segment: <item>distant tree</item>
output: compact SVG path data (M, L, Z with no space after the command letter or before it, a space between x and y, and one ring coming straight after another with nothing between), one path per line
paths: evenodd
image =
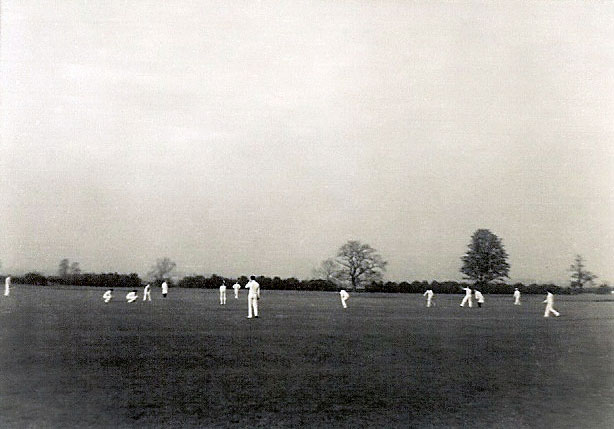
M164 281L169 279L171 272L176 268L176 263L172 261L167 257L163 257L165 258L157 259L156 264L152 268L148 275L151 279L157 283L160 283Z
M574 262L570 267L571 277L571 288L575 290L581 290L587 282L588 283L592 284L593 280L598 277L585 269L584 261L581 255L576 255Z
M339 249L335 261L340 266L334 277L340 281L347 282L354 291L359 287L363 287L373 282L377 282L382 280L387 263L370 245L351 240L346 243Z
M333 258L329 258L321 262L320 266L313 270L314 278L329 281L336 284L338 281L337 276L341 268L341 267Z
M483 287L490 282L508 278L509 269L510 267L507 261L508 256L500 239L494 234L487 229L479 229L474 232L471 238L467 253L461 258L463 263L461 271L465 275L467 279L473 280L478 287Z
M65 258L60 261L59 265L58 272L59 277L64 278L68 277L69 272L70 268L70 264L68 259Z
M79 262L72 262L70 266L70 273L73 275L80 275L81 273L80 265Z

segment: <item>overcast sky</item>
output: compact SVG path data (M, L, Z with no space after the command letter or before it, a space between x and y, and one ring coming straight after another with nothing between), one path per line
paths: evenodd
M565 281L575 253L585 256L587 267L603 280L614 281L614 3L606 2L220 1L1 1L0 58L1 64L0 259L5 273L29 270L55 271L61 257L80 262L84 271L147 272L157 257L169 256L183 273L311 277L311 270L351 238L370 243L389 261L388 280L461 279L460 260L475 229L488 228L501 238L509 254L512 281Z

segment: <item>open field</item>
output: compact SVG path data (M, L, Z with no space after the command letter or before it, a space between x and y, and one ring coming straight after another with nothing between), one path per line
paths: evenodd
M172 289L164 301L157 290L153 291L153 303L126 304L124 291L116 290L116 299L107 305L102 302L103 289L15 286L9 298L0 296L0 428L111 427L302 427L414 427L603 428L614 425L614 302L596 295L556 296L555 306L563 315L559 318L543 319L543 296L523 296L523 306L513 306L511 297L487 296L484 309L458 308L462 295L435 296L436 307L427 309L422 296L391 294L352 294L347 311L342 310L337 293L318 292L263 292L260 319L246 320L246 291L236 301L229 290L227 306L219 306L217 290Z

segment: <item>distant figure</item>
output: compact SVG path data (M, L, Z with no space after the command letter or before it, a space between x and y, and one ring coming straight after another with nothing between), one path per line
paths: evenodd
M469 308L473 307L472 306L472 292L471 288L467 287L461 287L461 289L465 291L466 294L462 301L460 305L462 307L464 307L465 303L469 302L468 303Z
M8 276L5 279L5 285L4 296L9 296L10 292L11 278L12 277Z
M220 296L220 303L221 305L225 305L226 303L226 290L227 288L224 282L223 283L219 288Z
M475 297L477 301L478 306L480 309L482 305L485 302L483 294L478 290L475 290L474 293L475 293Z
M244 286L249 289L248 298L248 314L247 318L251 318L253 317L258 318L258 301L260 298L260 286L255 280L255 276L252 275L249 282Z
M520 305L520 300L521 294L518 288L515 288L515 290L513 294L514 300L514 305Z
M162 294L165 299L168 293L168 285L166 281L164 281L161 286L162 290Z
M432 299L434 295L434 292L430 289L429 289L422 295L427 297L427 302L426 307L431 307L432 305Z
M112 296L113 289L108 289L103 295L103 299L105 303L108 303L112 299L113 295Z
M553 308L554 298L553 294L549 291L548 290L546 299L542 302L546 303L545 314L544 312L544 317L549 317L550 313L554 314L557 317L561 316L559 312L558 312Z
M127 302L130 303L135 302L138 298L137 291L135 290L133 290L126 295Z
M349 295L345 289L342 289L340 292L340 297L343 308L347 308L347 306L346 302L349 298Z
M143 302L144 301L148 300L151 301L151 288L150 284L147 284L144 288Z
M234 291L234 295L235 299L238 299L239 297L239 290L241 287L239 283L237 281L233 286Z

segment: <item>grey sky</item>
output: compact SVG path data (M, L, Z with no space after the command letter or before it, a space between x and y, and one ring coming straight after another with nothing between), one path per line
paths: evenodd
M157 257L170 256L184 273L255 274L309 277L312 269L350 238L370 242L389 262L388 279L460 279L460 258L476 228L488 228L502 238L510 256L512 280L565 281L575 253L583 254L589 268L604 280L613 280L614 184L614 3L601 2L341 2L61 1L51 2L4 0L1 4L0 185L2 189L0 256L4 272L38 269L53 272L63 256L80 262L84 271L146 272Z

